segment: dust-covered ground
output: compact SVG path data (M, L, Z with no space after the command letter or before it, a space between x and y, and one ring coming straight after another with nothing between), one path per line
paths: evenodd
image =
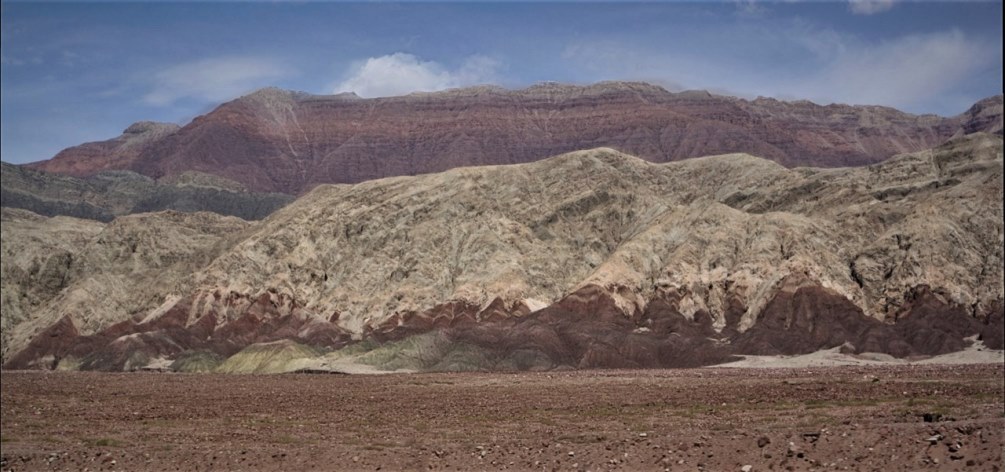
M852 366L788 369L705 368L688 370L588 371L498 374L403 374L376 376L297 374L258 376L196 374L3 372L2 377L2 470L388 470L411 469L489 470L711 470L1002 470L1005 420L1002 364L945 366L934 365Z

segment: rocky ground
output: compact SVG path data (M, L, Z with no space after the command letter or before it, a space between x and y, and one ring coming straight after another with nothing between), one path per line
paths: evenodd
M791 369L708 368L687 370L583 371L505 374L431 374L368 376L294 374L263 376L22 372L5 371L2 386L2 470L397 470L402 469L507 470L1001 470L1005 420L1002 364L959 366L857 366Z

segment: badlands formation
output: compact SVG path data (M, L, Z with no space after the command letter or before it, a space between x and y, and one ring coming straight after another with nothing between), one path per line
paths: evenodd
M450 370L697 366L736 360L738 355L804 354L827 349L915 358L959 351L978 338L989 348L1002 349L1003 273L1002 137L998 134L947 131L958 136L932 149L906 153L870 166L842 168L789 167L748 154L729 154L658 164L607 148L573 152L526 164L458 168L435 174L386 178L350 185L320 185L258 223L210 213L159 212L122 216L105 223L4 208L2 229L3 361L4 368L124 370L151 369L244 371L343 370L362 364L381 369ZM310 179L270 182L227 176L265 189L300 190ZM180 130L164 130L166 140L211 121L207 116ZM910 143L914 148L940 141L935 134ZM844 163L875 161L851 152ZM795 142L791 151L773 158L801 155ZM288 142L297 151L304 133ZM163 140L142 149L170 147ZM297 114L276 114L276 120L293 119ZM130 161L125 153L108 162ZM372 177L364 171L346 179Z

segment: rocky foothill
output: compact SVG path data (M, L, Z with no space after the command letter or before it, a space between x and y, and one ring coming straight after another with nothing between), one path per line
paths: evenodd
M681 367L723 363L744 355L793 355L838 348L849 355L884 354L911 360L966 349L977 339L986 348L1001 349L1003 283L1002 138L998 134L976 133L953 139L932 149L902 154L871 166L842 168L791 168L749 154L730 154L657 164L607 148L574 152L527 164L457 168L441 173L373 180L353 185L321 185L258 223L210 213L146 212L103 223L4 209L2 226L3 361L6 368L125 370L215 369L227 358L237 371L317 369L356 363L404 370L534 370L570 367ZM520 93L546 102L565 91L540 88ZM414 95L401 101L435 104L441 95ZM488 90L490 96L509 96L513 93Z

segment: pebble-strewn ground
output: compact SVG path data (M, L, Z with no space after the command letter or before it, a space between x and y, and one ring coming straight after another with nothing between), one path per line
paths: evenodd
M504 374L431 374L359 376L294 374L269 376L4 372L2 376L2 470L387 470L410 469L488 470L814 470L1002 470L1005 419L1002 364L966 366L845 367L761 370L720 368L637 371L586 371Z

